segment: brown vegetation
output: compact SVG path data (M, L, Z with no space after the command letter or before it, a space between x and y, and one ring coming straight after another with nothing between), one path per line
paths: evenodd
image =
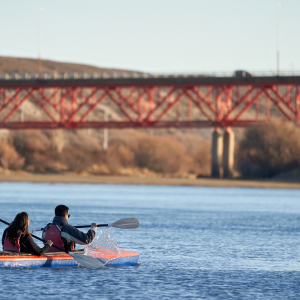
M130 170L135 170L135 176L137 173L168 174L174 176L185 177L201 175L209 176L210 164L210 144L200 136L193 135L181 137L177 136L154 136L144 133L131 135L121 133L110 139L108 150L103 150L101 145L102 140L80 131L72 131L61 133L45 131L14 131L0 143L0 160L2 168L23 170L35 173L63 173L67 172L100 175L130 174Z
M33 173L47 173L107 175L125 175L153 177L159 176L178 177L198 177L210 175L211 152L210 140L195 134L154 135L141 131L115 131L115 134L110 134L108 150L102 150L102 136L96 131L92 134L88 134L86 130L78 131L36 131L15 131L2 138L0 142L0 169L17 170L22 170ZM246 129L242 138L236 148L236 168L243 178L268 178L300 170L300 129L296 124L278 122L274 122Z
M1 166L5 169L17 170L21 169L24 165L25 160L24 157L20 157L19 153L16 150L11 143L10 144L7 140L1 139L0 142L0 166Z
M285 122L274 121L264 125L246 129L245 132L244 137L241 141L237 155L237 167L243 178L270 178L283 172L292 170L300 166L300 129L296 124Z

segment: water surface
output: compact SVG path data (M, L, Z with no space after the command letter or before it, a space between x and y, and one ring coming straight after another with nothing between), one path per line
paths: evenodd
M28 212L33 226L43 226L52 220L55 206L59 204L64 204L70 207L70 224L75 225L89 224L94 221L98 223L111 223L121 218L136 217L140 220L141 226L135 230L110 229L112 235L122 249L140 252L140 264L130 267L108 268L101 270L89 270L81 268L50 269L0 269L0 294L2 299L59 299L160 299L299 299L300 265L299 245L300 219L300 190L290 190L239 188L177 187L67 184L0 183L0 201L1 209L0 218L10 222L18 212L24 211ZM0 225L0 234L2 235L5 225Z

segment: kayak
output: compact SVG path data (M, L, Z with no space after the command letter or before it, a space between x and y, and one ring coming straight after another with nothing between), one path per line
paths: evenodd
M67 254L62 252L52 253L48 253L42 256L37 256L32 254L20 253L16 253L8 251L0 252L0 267L15 267L19 268L24 267L53 267L57 268L68 267L76 267L80 266L73 257ZM117 267L118 266L131 266L137 264L139 260L139 253L124 250L120 250L119 252L108 249L103 249L99 250L93 250L92 256L98 259L105 264L105 266ZM72 253L80 254L84 255L84 250L73 251Z

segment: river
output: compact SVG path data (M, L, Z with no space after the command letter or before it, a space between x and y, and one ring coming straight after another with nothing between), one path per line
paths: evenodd
M300 256L299 252L300 240L300 190L278 189L149 186L121 185L2 183L0 184L0 199L1 211L0 218L10 222L18 212L25 211L29 214L32 226L43 226L53 219L55 205L64 204L70 208L70 224L75 225L88 224L92 222L103 223L112 223L120 218L135 217L140 220L140 228L133 230L109 229L121 249L140 252L140 263L136 266L108 268L97 270L91 270L80 268L66 268L62 269L42 268L38 269L30 268L23 269L5 268L0 269L1 286L0 291L1 299L188 299L300 299ZM3 223L0 227L1 237L5 227Z

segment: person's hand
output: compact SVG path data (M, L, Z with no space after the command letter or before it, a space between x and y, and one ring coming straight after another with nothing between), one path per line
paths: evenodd
M91 227L97 227L98 224L96 223L91 223Z
M51 247L53 243L51 240L48 240L46 243L46 245L49 245Z

